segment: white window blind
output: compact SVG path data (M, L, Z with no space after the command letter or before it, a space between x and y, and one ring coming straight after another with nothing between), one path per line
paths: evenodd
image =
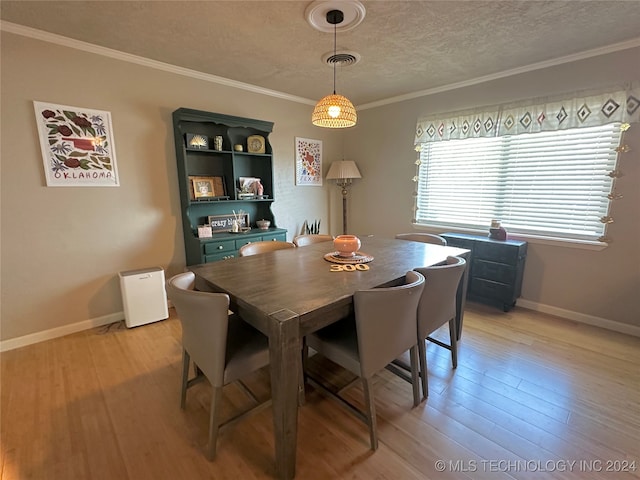
M509 232L569 239L596 241L605 234L606 224L600 221L608 212L613 180L608 174L615 169L617 158L616 148L619 144L621 135L620 122L598 126L527 134L423 143L421 148L415 220L417 224L444 227L454 227L487 230L492 219L499 219Z

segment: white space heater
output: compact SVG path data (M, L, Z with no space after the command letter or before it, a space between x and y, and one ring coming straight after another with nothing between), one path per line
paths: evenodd
M119 273L126 326L130 328L165 319L169 317L165 287L164 270L160 266L146 269L126 271Z

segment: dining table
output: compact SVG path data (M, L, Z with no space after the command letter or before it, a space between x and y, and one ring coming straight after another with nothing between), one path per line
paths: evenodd
M360 236L361 244L358 257L367 259L356 267L343 267L353 264L329 261L336 249L331 241L187 267L196 275L195 288L199 290L226 293L230 299L230 309L267 336L269 341L271 386L275 445L275 468L277 478L287 480L295 478L298 408L302 393L302 341L304 336L353 313L353 293L359 290L396 285L402 282L407 271L445 263L448 256L461 256L468 259L470 251L466 249L374 236ZM458 290L456 323L458 337L461 332L468 277L466 268Z

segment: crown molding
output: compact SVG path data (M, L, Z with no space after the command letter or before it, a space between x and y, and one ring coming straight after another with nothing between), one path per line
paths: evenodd
M247 91L308 105L316 105L316 100L309 99L210 74L165 63L107 48L36 29L0 20L0 30L19 35L84 51L180 75ZM378 101L356 106L358 110L364 110L475 85L486 82L520 74L632 48L640 47L640 37L630 40L536 63L438 87L423 90Z
M573 54L536 63L487 75L464 81L419 91L357 106L358 110L364 110L403 101L453 90L507 77L576 61L640 46L640 37L630 40Z
M108 48L28 27L0 20L0 30L19 35L107 57L184 76L264 95L309 105L315 105L316 101L238 81L181 67Z

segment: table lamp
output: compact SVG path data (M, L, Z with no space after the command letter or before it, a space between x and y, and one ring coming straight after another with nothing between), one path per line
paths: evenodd
M347 188L352 184L352 180L358 178L362 178L357 166L354 161L343 161L334 161L330 167L326 177L327 180L336 180L337 185L342 188L343 206L343 234L347 234Z

